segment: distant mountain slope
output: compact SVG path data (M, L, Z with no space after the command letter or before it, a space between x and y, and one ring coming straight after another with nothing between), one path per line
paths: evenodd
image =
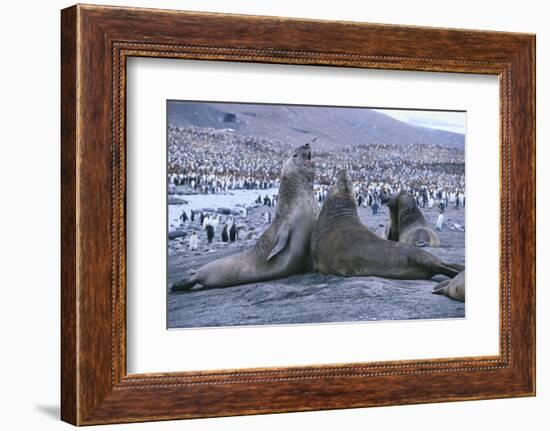
M316 136L320 137L315 144L326 149L372 143L400 145L411 143L419 143L464 149L465 136L461 134L410 125L379 112L368 109L346 108L309 107L290 105L272 105L189 102L172 102L168 102L168 122L174 126L189 126L219 128L230 128L242 134L259 136L286 142L292 146L300 144Z

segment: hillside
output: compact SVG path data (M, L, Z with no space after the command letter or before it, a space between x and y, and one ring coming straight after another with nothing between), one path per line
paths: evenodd
M241 134L258 136L287 142L291 146L298 145L318 136L316 144L325 149L372 143L398 145L417 143L464 149L465 135L445 131L409 125L382 113L368 109L346 108L313 107L292 105L276 105L188 102L168 101L168 121L171 126L186 126L207 127L221 129L232 129Z

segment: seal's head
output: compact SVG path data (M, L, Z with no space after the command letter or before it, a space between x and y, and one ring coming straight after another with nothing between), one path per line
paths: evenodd
M394 196L394 206L389 205L391 216L396 217L400 230L404 230L409 225L418 221L424 221L423 215L417 205L416 200L412 193L402 190L398 194Z
M413 195L403 190L396 196L396 198L400 211L412 210L416 208L417 206L416 201Z
M400 190L399 192L392 195L387 194L384 192L381 196L381 202L387 205L391 211L396 211L402 208L406 208L408 200L407 195L411 197L414 204L414 198L409 194L403 190Z
M312 160L312 156L310 144L308 143L296 148L292 154L284 163L282 173L283 178L305 178L309 183L313 181L315 173L315 165Z
M335 182L329 193L329 198L337 198L340 200L348 200L356 202L352 181L346 169L341 169L336 176Z
M397 204L397 199L396 195L391 195L385 190L383 190L380 194L380 199L381 203L386 205L390 207L391 208L396 208Z

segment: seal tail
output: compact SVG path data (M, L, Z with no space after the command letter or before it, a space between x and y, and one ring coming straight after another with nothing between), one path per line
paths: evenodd
M447 276L451 278L453 278L463 271L464 267L460 265L456 264L454 264L442 263L442 264L439 269L439 273Z
M171 287L171 292L178 292L187 291L191 289L198 282L196 278L194 276L189 278L180 280L180 281L174 283Z
M451 280L450 279L439 283L433 288L431 293L434 294L444 294L444 291L446 287L447 287Z
M450 268L454 269L459 272L459 273L464 271L465 270L465 266L464 265L448 263L445 263L445 266L452 267Z
M418 247L425 247L430 245L430 237L428 233L424 230L418 230L415 235L413 242L414 245Z

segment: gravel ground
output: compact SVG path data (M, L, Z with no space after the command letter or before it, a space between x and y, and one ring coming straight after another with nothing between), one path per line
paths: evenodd
M376 277L343 277L310 273L267 282L256 283L220 289L203 289L197 288L185 293L168 293L168 328L181 328L244 325L261 325L388 320L465 318L465 304L440 295L431 294L432 287L445 277L436 277L431 280L393 280ZM237 224L242 226L239 242L231 244L216 242L208 246L203 238L197 252L189 252L187 237L179 238L169 241L168 278L169 285L214 259L250 248L268 225L263 222L262 214L269 210L274 213L274 208L259 206L249 209L247 219L237 216ZM442 247L425 249L447 262L465 265L465 232L454 228L454 223L464 227L464 208L456 209L449 207L445 213L447 225L440 235ZM388 219L388 207L382 206L378 215L374 217L370 208L359 208L361 220L373 231L381 231ZM438 213L436 209L422 209L429 223L435 224ZM196 224L181 227L185 234L200 227ZM220 240L221 223L217 230L215 239Z

